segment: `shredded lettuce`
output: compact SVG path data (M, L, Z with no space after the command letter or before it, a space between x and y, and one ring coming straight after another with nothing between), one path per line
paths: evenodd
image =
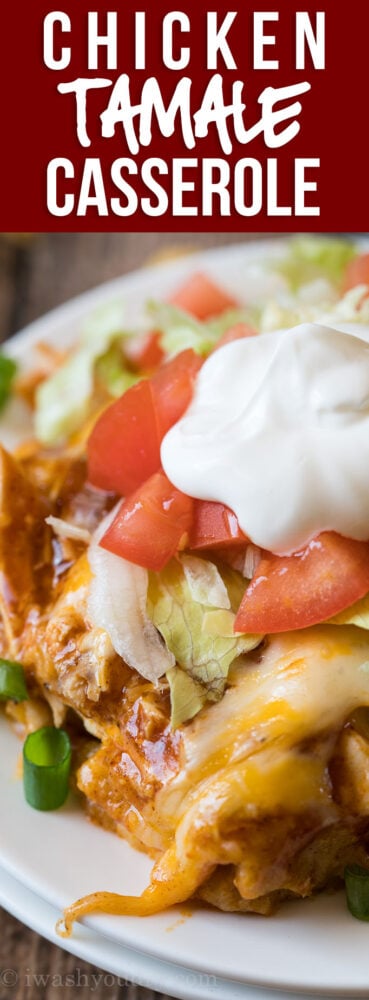
M219 565L222 578L226 586L230 601L230 609L235 615L238 610L246 588L247 582L243 576L238 570L233 568L229 565L222 562Z
M69 539L73 541L79 541L88 544L91 540L91 533L86 529L58 517L51 515L45 518L47 524L51 527L55 535L62 539Z
M84 329L79 347L71 353L62 365L38 387L36 395L35 424L36 437L44 444L51 445L63 443L69 435L76 431L87 417L94 388L95 367L98 360L102 358L116 340L124 335L122 328L122 303L115 302L96 311Z
M228 309L217 316L208 321L207 325L212 332L215 338L216 343L222 335L236 325L244 323L251 326L255 326L258 310L256 306L248 306L248 307Z
M335 285L339 285L348 262L357 254L355 247L348 240L308 236L295 238L290 242L288 252L284 261L279 265L278 269L288 281L292 289L296 290L299 286L315 279L324 277Z
M170 304L150 301L147 307L155 328L161 331L161 345L165 353L172 356L187 348L191 348L200 355L206 355L211 351L222 335L235 324L245 322L250 324L250 311L243 309L234 309L226 311L212 321L205 323L199 321L188 313Z
M150 302L147 307L155 326L161 333L160 343L165 353L169 355L174 355L187 348L193 348L199 355L205 355L210 352L217 339L207 325L200 322L186 312L172 305L165 303Z
M347 625L352 624L364 629L369 630L369 594L352 605L329 620L328 624Z
M112 398L119 398L128 389L142 379L142 375L134 374L128 370L124 362L123 356L118 344L113 344L108 351L97 360L95 369L97 377Z
M321 322L330 322L331 324L343 322L350 322L358 324L369 324L369 298L367 295L367 285L358 285L351 289L341 298L328 309L322 316Z
M174 656L166 646L148 615L146 606L148 585L148 574L147 570L107 551L98 544L100 540L114 518L117 507L105 517L95 533L88 550L88 559L92 574L87 603L87 614L90 622L107 633L114 649L125 661L131 667L135 669L145 678L155 684L161 676L174 666Z
M271 333L275 330L289 328L304 322L315 322L332 326L338 329L340 323L351 323L357 326L369 323L369 298L366 294L367 286L359 285L345 293L342 297L338 297L336 292L332 295L320 293L309 298L306 293L308 286L302 286L299 292L284 294L280 299L269 302L261 312L259 316L258 325L262 333Z
M229 616L237 610L245 589L245 580L236 571L226 568L220 571L227 591L231 608L227 618L227 634L216 628L216 623L208 632L204 626L204 617L213 609L205 601L195 599L186 578L184 567L179 560L173 560L159 573L150 573L148 595L148 612L151 620L159 631L176 660L177 666L172 668L168 676L171 691L172 725L178 725L192 717L206 701L217 701L222 697L231 663L236 657L256 647L261 641L262 636L234 634ZM204 562L204 587L209 576L209 564L204 560L197 560ZM188 684L189 676L195 684ZM222 615L227 612L221 609Z

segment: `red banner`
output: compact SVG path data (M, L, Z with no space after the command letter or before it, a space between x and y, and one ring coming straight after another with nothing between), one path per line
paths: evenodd
M215 10L201 0L195 5L184 2L179 10L160 0L145 9L130 0L121 3L100 1L96 11L89 0L64 0L56 11L50 3L34 0L33 4L7 5L3 18L2 55L2 139L0 213L2 231L175 231L368 231L369 217L364 129L366 125L368 15L362 2L311 0L306 11L294 2L235 3L231 11L219 2Z

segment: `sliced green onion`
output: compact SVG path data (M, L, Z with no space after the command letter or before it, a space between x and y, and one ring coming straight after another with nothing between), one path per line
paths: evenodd
M10 393L11 384L17 369L16 361L0 353L0 410L2 409L6 402Z
M40 810L51 810L59 808L66 800L68 793L71 758L71 748L69 736L63 729L58 729L52 726L46 726L28 735L23 747L23 782L26 801L34 808Z
M369 870L357 864L353 864L345 868L345 879L347 902L348 908L353 916L360 920L369 921Z
M0 700L4 701L9 699L18 702L28 699L28 694L26 686L24 671L22 665L19 663L0 658Z

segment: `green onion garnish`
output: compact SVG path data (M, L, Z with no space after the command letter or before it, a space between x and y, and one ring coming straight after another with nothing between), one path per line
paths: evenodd
M345 868L345 879L347 902L348 908L353 916L360 920L369 921L369 870L357 864L353 864Z
M69 736L64 730L50 726L46 726L28 735L23 747L23 782L26 801L34 808L40 810L51 810L59 808L66 800L68 793L71 758L71 748Z
M10 393L11 384L17 369L16 361L0 353L0 410L2 409L6 402Z
M28 695L26 685L24 671L22 665L19 663L0 658L0 700L4 701L9 699L18 702L28 699Z

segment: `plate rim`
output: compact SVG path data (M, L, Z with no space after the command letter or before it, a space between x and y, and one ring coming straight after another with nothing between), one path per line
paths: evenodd
M0 904L4 910L22 922L30 929L39 934L64 951L92 964L118 978L125 978L128 984L132 983L149 990L155 990L183 1000L213 1000L217 995L224 1000L273 1000L275 992L229 980L210 974L208 978L211 982L208 989L203 981L205 977L203 973L198 974L192 969L169 962L165 962L148 954L139 952L104 937L85 924L79 925L78 934L71 940L60 939L53 929L58 916L58 910L27 887L26 894L24 885L0 867ZM299 1000L302 994L290 995L290 1000ZM183 986L178 990L177 978L183 982ZM143 978L142 973L143 958L146 971ZM24 919L25 904L27 909L27 920ZM102 957L103 965L97 963Z

